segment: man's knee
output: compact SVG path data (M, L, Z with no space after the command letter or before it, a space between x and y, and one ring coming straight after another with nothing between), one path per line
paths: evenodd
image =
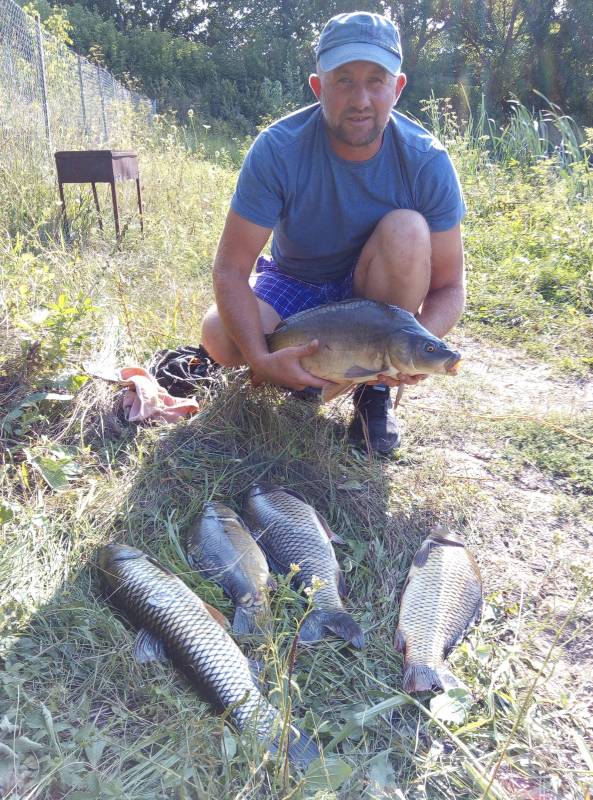
M405 209L398 209L387 213L378 223L374 232L379 240L380 245L388 249L393 247L405 245L407 249L430 252L430 230L425 218L417 211Z

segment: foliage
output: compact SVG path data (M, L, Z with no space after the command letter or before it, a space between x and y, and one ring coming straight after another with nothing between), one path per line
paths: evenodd
M421 0L389 3L384 0L338 3L334 0L301 0L295 3L265 1L233 3L204 2L195 8L185 0L132 4L114 0L76 0L65 5L75 49L86 55L99 48L106 67L124 80L132 74L146 94L157 97L161 108L176 110L183 116L188 108L196 109L204 118L229 120L241 133L252 132L263 117L280 113L314 100L306 82L315 65L314 45L321 27L332 14L358 9L377 11L393 16L400 24L404 53L404 68L410 79L400 105L416 114L419 101L431 93L451 97L458 112L465 110L465 93L475 111L484 95L490 112L500 121L508 114L507 99L514 94L527 107L545 108L542 94L583 123L593 116L593 24L587 0L554 3L550 0ZM35 0L43 18L49 15L47 0Z

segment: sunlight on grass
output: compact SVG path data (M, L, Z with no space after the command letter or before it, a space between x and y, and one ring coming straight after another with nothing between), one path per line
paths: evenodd
M121 192L124 235L118 249L109 218L101 235L88 197L72 188L72 238L64 240L52 178L25 167L20 181L13 171L0 186L0 618L0 788L6 798L94 800L161 798L408 798L473 800L504 797L582 798L591 785L590 708L586 671L592 663L593 595L589 566L593 482L591 416L583 402L571 411L544 409L537 394L527 412L496 392L495 378L470 368L453 381L436 379L407 393L398 412L405 427L404 445L389 462L372 461L346 445L349 400L317 409L271 389L251 390L245 371L226 371L212 389L200 389L201 413L174 426L130 427L118 416L117 387L85 375L82 364L101 353L115 366L144 362L157 348L199 343L201 319L212 296L209 273L244 143L207 140L199 126L183 131L163 117L153 129L139 129L136 138L145 203L146 236L140 237L133 193ZM188 568L182 546L185 531L208 499L223 500L239 512L245 491L257 480L272 480L301 492L346 541L336 552L349 590L345 605L365 630L368 647L355 653L333 638L316 647L292 648L304 601L282 577L272 600L274 635L240 642L247 654L261 663L266 692L284 716L318 739L328 752L306 777L263 755L257 739L236 733L168 664L137 665L131 655L136 632L105 600L94 566L96 549L110 540L127 541L151 554L229 618L233 609L218 587ZM553 112L529 147L524 110L518 107L507 131L492 131L485 117L463 126L435 101L428 109L461 174L469 210L464 226L469 275L469 305L458 337L470 337L479 366L520 371L499 355L503 343L563 374L567 393L591 376L593 195L589 162L550 153L553 122L576 136L568 121ZM413 554L432 524L448 524L463 532L482 569L487 601L482 621L451 654L452 668L470 689L469 697L410 698L401 693L402 662L393 645L400 596ZM517 388L529 403L529 381Z

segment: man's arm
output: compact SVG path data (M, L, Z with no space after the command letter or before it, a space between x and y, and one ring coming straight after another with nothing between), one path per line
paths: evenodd
M299 390L307 386L323 387L327 382L313 376L301 367L299 358L314 353L318 345L313 342L301 347L289 347L272 354L268 351L256 297L249 284L249 277L254 264L270 235L271 230L246 220L231 209L228 214L214 262L213 279L217 307L225 329L241 352L246 362L252 369L254 385L266 382L287 386Z
M453 327L460 317L465 303L465 277L463 248L460 225L446 231L431 233L431 277L429 289L418 316L419 322L440 339Z

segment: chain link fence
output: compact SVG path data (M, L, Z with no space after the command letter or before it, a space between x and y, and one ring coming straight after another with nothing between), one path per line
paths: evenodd
M154 111L153 102L120 84L109 72L75 53L44 29L39 22L28 15L12 0L0 0L0 161L25 159L29 165L33 163L53 166L53 151L125 145L126 131L131 131L131 118L137 113L150 119Z

